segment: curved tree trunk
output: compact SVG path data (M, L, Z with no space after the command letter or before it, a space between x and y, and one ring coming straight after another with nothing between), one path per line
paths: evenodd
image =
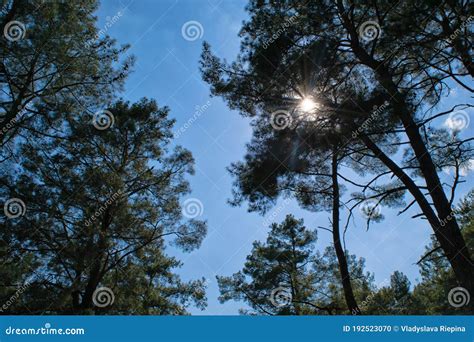
M435 165L419 131L418 127L409 112L403 97L397 92L392 101L394 111L400 119L403 125L412 148L416 157L438 216L443 225L433 227L434 232L443 250L451 265L459 283L471 293L474 293L474 265L457 221L438 175ZM390 92L396 91L395 86L391 80L387 80L388 74L386 75L381 75L385 78L380 82L385 84L386 89Z
M340 196L337 175L338 164L336 148L334 148L332 158L332 186L333 190L332 197L333 202L332 209L332 229L333 241L338 262L341 278L345 300L350 313L357 315L361 313L356 301L353 291L345 252L342 246L340 235L340 226L339 202Z
M367 136L361 136L362 140L365 144L403 183L414 198L433 229L435 235L439 243L450 263L455 273L456 277L471 294L470 286L472 286L472 279L474 272L468 269L473 266L468 264L463 264L462 254L458 252L456 246L452 243L453 239L448 236L449 231L445 229L449 223L449 219L440 221L433 209L430 205L420 189L410 177ZM464 268L467 269L467 272L456 273L456 271ZM458 227L459 235L460 231Z
M348 32L352 51L361 63L372 69L379 82L391 97L390 102L393 107L395 115L400 119L419 165L435 208L440 222L444 222L444 226L433 226L434 233L452 267L459 285L474 293L474 265L449 201L445 193L434 163L409 109L405 98L393 80L391 72L383 62L377 60L360 45L357 31L354 24L345 12L342 0L337 0L337 6L340 12L343 24Z

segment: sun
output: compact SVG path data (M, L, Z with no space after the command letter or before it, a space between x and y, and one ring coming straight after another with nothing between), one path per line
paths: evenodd
M304 98L300 103L300 105L299 106L302 111L307 113L310 112L311 112L318 108L318 104L313 100L310 98Z

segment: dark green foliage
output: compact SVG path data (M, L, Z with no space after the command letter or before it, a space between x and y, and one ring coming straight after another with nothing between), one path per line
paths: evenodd
M449 263L436 240L432 238L432 243L426 247L426 254L420 262L421 283L414 287L413 294L417 301L418 307L423 314L474 314L467 304L458 308L453 307L448 301L449 293L452 289L459 286L452 270L449 266ZM474 192L472 189L469 194L463 199L460 202L456 209L456 214L457 218L461 224L463 235L470 253L474 253ZM471 304L473 300L472 294L470 294Z
M48 123L61 119L64 111L80 113L89 109L93 106L101 106L112 99L116 90L120 89L133 63L133 58L121 58L127 46L117 47L114 40L98 32L94 13L98 5L96 0L65 1L19 0L8 0L2 2L0 17L2 32L8 31L7 35L11 40L3 36L0 42L0 79L2 94L0 98L0 121L2 153L7 154L4 144L10 141L23 131L37 128L32 126L35 122Z
M333 249L328 247L322 254L314 250L317 238L315 231L308 230L303 224L303 220L297 220L289 214L281 224L272 223L266 242L254 242L252 252L248 256L243 270L228 277L217 277L221 293L220 300L224 302L230 300L244 301L251 307L252 311L242 310L242 313L251 314L286 315L339 314L347 313L346 306L340 283L340 279L338 263ZM369 293L373 280L372 276L364 271L364 260L350 256L348 261L351 275L354 279L353 285L358 298L363 298Z
M144 100L134 104L119 102L108 108L115 121L107 130L97 130L91 121L73 117L68 118L68 125L63 125L63 139L33 136L21 145L21 158L18 173L8 179L17 185L1 194L3 198L22 198L28 208L24 217L4 220L3 225L11 235L10 246L22 251L31 251L35 262L26 273L30 282L41 284L42 296L32 295L15 304L17 309L11 308L12 312L79 312L93 308L93 293L100 285L113 289L116 300L114 305L96 312L181 314L192 301L202 308L205 298L202 281L184 283L171 271L181 263L164 254L165 242L169 241L186 251L198 247L206 232L205 222L195 220L183 221L179 199L190 190L185 175L193 173L193 159L189 151L179 147L169 150L173 121L168 118L168 108L158 108L154 101ZM7 254L13 259L16 249Z
M0 79L2 90L0 101L2 160L0 175L0 196L3 203L12 198L24 202L23 216L1 218L0 242L0 296L3 312L13 314L89 314L186 314L190 304L204 309L206 302L203 280L182 282L175 272L182 262L165 254L165 247L171 244L185 251L191 251L199 246L206 233L206 222L182 218L180 199L191 190L185 176L192 174L194 161L190 152L179 146L171 150L172 128L174 121L168 118L168 108L159 108L154 101L145 99L133 104L114 100L133 64L133 57L123 57L128 46L117 47L114 40L96 28L97 0L65 1L32 1L12 0L3 2L0 17L4 34L0 42ZM110 291L103 298L98 291L105 287ZM122 13L118 12L112 20L120 20ZM109 301L109 305L101 306L103 300Z
M247 8L250 18L243 24L241 50L235 62L229 64L213 55L208 44L204 44L201 65L203 79L210 84L212 93L225 99L231 107L253 118L254 138L249 146L245 162L234 164L231 170L236 177L235 204L249 199L251 210L265 210L284 189L285 175L296 171L288 167L288 161L300 163L310 156L316 166L320 161L309 152L325 142L339 152L348 145L352 169L364 176L374 174L373 180L355 185L363 190L352 195L356 205L368 198L375 198L378 204L403 205L406 191L414 197L400 213L417 203L421 210L420 216L427 219L459 282L470 292L474 292L473 263L456 218L452 216L452 205L456 187L460 181L459 172L472 158L471 140L430 128L431 121L471 105L459 102L452 109L436 114L434 109L449 92L452 81L472 91L464 76L471 74L472 51L469 47L470 25L464 25L473 7L466 2L411 3L395 6L390 2L336 1L250 1ZM449 166L456 170L451 194L445 191L437 172ZM288 124L273 131L270 126L274 113L284 111ZM308 98L317 102L320 107L310 113L299 110L300 102ZM388 156L396 151L399 145L406 147L402 160L393 160ZM283 146L287 153L272 159L276 146ZM460 27L452 41L446 42L447 32ZM304 184L293 175L291 191L297 192L297 183ZM372 115L374 105L385 109ZM382 184L383 176L390 176L389 182ZM309 184L302 189L313 189L315 184ZM380 220L381 216L370 215L372 220ZM304 200L310 203L312 193ZM299 171L307 172L308 168L304 166ZM445 221L445 226L441 233L441 224Z
M229 107L252 119L253 137L243 161L232 164L229 170L235 178L233 205L249 202L249 210L265 214L280 197L295 198L303 209L331 212L331 228L319 227L333 233L333 245L318 252L316 233L289 214L281 224L272 223L266 242L255 241L243 269L229 277L218 276L221 303L230 300L244 301L250 309L241 309L244 314L290 315L358 314L418 314L473 314L473 302L456 309L450 298L452 290L464 286L474 296L472 258L474 252L473 191L455 208L455 191L474 155L469 138L464 140L459 131L431 127L432 120L473 106L460 101L442 114L433 111L454 84L471 92L472 60L472 3L465 1L426 1L394 3L352 0L276 1L250 0L248 6L249 20L243 23L241 50L235 62L229 64L213 55L209 43L204 44L201 62L202 78L210 84L212 95L224 97ZM199 247L206 233L206 222L182 217L180 199L191 191L186 177L194 173L192 153L181 147L171 148L173 120L168 118L169 110L146 98L134 104L115 100L133 63L133 57L123 58L127 46L117 47L115 41L96 28L96 0L61 1L5 0L0 11L0 20L4 34L0 42L0 203L13 199L23 201L22 215L0 219L0 314L187 314L188 306L206 307L205 279L182 281L175 271L183 264L165 252L169 244L187 252ZM416 203L435 233L420 262L421 281L413 286L402 272L395 271L388 282L375 287L373 276L365 271L364 260L348 254L343 245L340 210L348 208L348 224L354 208L366 199L376 199L377 205L405 206L401 214ZM438 174L442 169L455 172L450 194ZM384 216L366 208L367 224ZM313 99L318 108L309 110L300 108L304 99ZM284 127L275 127L277 113L284 113ZM345 201L347 185L357 188ZM359 178L355 181L341 169L348 169ZM392 160L401 145L403 157ZM373 30L361 32L368 22ZM108 299L97 293L105 289Z

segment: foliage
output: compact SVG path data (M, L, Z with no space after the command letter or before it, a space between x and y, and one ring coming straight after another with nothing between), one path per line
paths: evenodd
M284 315L339 314L347 312L341 287L338 263L333 248L327 247L323 254L316 251L315 246L317 239L316 232L308 230L304 225L303 221L288 215L281 224L273 223L270 227L270 231L265 242L255 241L250 255L247 256L247 260L243 269L229 277L217 277L221 293L220 301L236 300L246 302L252 310L242 310L242 313L251 314ZM359 298L363 297L369 293L373 279L369 273L365 273L363 260L350 256L348 262L356 293Z
M41 132L34 127L34 120L43 124L61 120L63 111L79 113L99 109L110 101L121 87L133 63L133 57L123 58L123 53L129 48L125 45L117 48L115 41L106 35L99 34L94 13L98 6L96 0L64 1L32 1L11 0L2 2L0 20L5 37L0 40L0 78L2 94L0 98L0 121L2 153L8 156L5 145L27 129Z
M34 308L40 312L76 312L93 308L93 293L100 286L110 287L116 295L117 303L106 310L123 313L184 313L191 300L203 308L204 302L203 281L184 283L171 271L182 264L164 254L166 240L189 252L199 246L206 232L206 222L195 220L183 220L179 199L190 191L185 175L193 173L193 159L190 152L180 147L169 150L173 120L168 119L168 108L158 108L154 101L144 99L132 105L120 101L108 109L114 118L113 125L106 130L97 130L92 123L73 116L68 118L68 126L63 126L63 139L52 138L48 139L33 135L21 145L21 158L16 175L5 175L15 187L3 193L3 198L21 198L27 206L26 214L21 218L4 220L4 226L9 234L12 258L15 252L30 251L36 263L27 273L29 280L42 288L43 296L33 296L20 305L19 309Z

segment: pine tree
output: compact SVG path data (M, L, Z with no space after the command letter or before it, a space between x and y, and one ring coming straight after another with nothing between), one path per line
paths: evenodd
M144 99L132 105L120 101L109 107L102 117L94 116L86 120L70 112L67 124L48 129L62 132L61 139L32 134L21 144L21 157L16 174L4 175L9 184L17 184L2 192L2 199L15 198L24 202L23 217L1 217L9 239L8 260L14 261L17 256L25 252L31 254L34 261L24 275L31 284L31 290L9 309L11 313L84 313L88 312L181 314L186 312L186 307L193 303L202 308L205 304L204 280L182 282L172 270L182 265L179 261L166 255L164 249L168 242L185 251L190 251L198 247L206 233L206 222L183 217L180 199L191 190L185 176L193 173L193 159L190 152L179 146L170 151L173 120L168 118L168 109L158 107L154 101ZM114 304L101 308L100 289L109 288L109 297L114 297ZM48 131L46 124L43 133Z
M242 271L234 274L230 277L217 277L221 293L220 302L231 300L243 301L247 303L252 310L240 310L245 314L288 315L339 314L346 312L342 287L338 285L340 277L338 264L333 248L328 247L322 255L314 249L317 239L316 232L308 230L304 225L302 220L298 220L289 214L281 224L273 223L270 227L270 231L265 242L256 241ZM364 274L364 267L363 260L356 260L354 256L349 256L348 261L351 273L357 275L357 281L354 285L358 295L364 295L370 288L372 279L370 274Z
M408 191L413 199L402 212L416 203L431 226L460 283L472 293L474 289L474 267L456 218L447 220L452 216L452 197L446 193L440 180L437 156L438 149L449 149L452 145L434 146L427 133L432 120L452 113L456 110L470 108L467 104L459 103L446 112L434 113L430 109L440 103L447 90L444 80L449 79L466 84L460 78L466 72L452 73L438 70L455 70L463 61L452 54L453 44L443 44L443 34L436 35L438 23L424 25L422 31L432 31L429 36L419 30L412 31L417 35L401 36L396 23L401 19L417 25L406 13L416 10L417 5L394 6L389 3L370 3L337 0L325 1L264 3L260 1L251 1L247 9L251 18L243 24L241 51L235 63L227 64L212 54L208 44L204 45L201 66L204 80L210 84L212 93L225 99L231 108L239 110L242 115L269 122L277 109L284 106L288 123L293 118L292 114L298 104L309 96L321 102L322 107L339 108L334 114L343 117L352 116L354 136L345 134L350 126L341 125L341 135L351 142L356 138L388 169L376 177L393 173L403 185L385 192L387 196ZM371 102L379 106L387 100L389 109L364 126L359 126L371 118L365 105ZM406 159L399 162L392 159L387 151L401 145L406 146L405 155L414 155L408 164ZM395 144L385 146L372 138L395 135ZM467 42L470 28L462 28L456 41ZM456 141L461 151L470 151L469 139ZM466 4L452 3L452 7L460 13L468 13ZM422 11L444 11L446 6L440 10L434 3L427 3ZM314 80L328 80L323 88ZM451 186L455 189L460 179L456 178ZM407 142L396 142L406 135ZM435 49L429 39L436 38ZM444 57L436 57L440 48ZM339 101L326 101L333 96ZM450 15L450 24L456 25Z

